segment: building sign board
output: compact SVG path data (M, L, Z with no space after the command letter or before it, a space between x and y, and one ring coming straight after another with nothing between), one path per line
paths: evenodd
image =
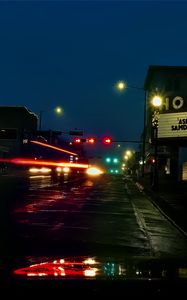
M163 97L162 101L162 105L161 109L162 113L173 112L186 111L187 107L187 104L184 97L178 96L175 96L171 97Z
M181 112L179 113L175 113L161 114L159 115L158 132L158 138L174 138L187 137L187 112Z

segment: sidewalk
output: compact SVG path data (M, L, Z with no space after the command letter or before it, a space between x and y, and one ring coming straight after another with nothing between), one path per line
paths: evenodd
M154 200L154 201L170 219L172 219L181 229L187 233L187 182L175 182L171 180L164 178L159 178L159 188L157 192L156 192L151 189L150 182L150 178L149 178L143 177L145 178L140 178L136 183L137 186Z
M13 176L17 177L26 175L27 173L28 175L28 171L27 169L23 167L19 167L10 165L7 165L5 169L0 168L0 178L8 176L13 177Z

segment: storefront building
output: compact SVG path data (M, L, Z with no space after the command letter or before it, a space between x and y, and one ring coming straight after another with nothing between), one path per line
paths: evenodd
M154 148L155 142L153 138L153 116L155 113L155 108L152 104L152 100L155 95L161 96L162 102L161 106L157 108L158 120L158 131L157 135L158 149L158 169L160 176L168 176L176 180L187 180L187 66L150 66L147 73L144 86L146 94L146 107L145 146L145 172L149 173L154 162Z
M37 115L32 112L25 107L17 106L0 106L0 157L10 157L23 154L24 149L24 145L27 143L28 139L32 137L35 133L37 129L37 125L38 119Z

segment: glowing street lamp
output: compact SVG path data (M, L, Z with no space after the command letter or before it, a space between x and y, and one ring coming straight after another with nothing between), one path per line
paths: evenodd
M155 95L152 100L152 104L156 109L156 107L160 107L162 103L162 98L160 96L156 95Z
M125 155L127 155L129 157L133 156L132 155L132 151L131 150L127 150L125 153Z
M116 88L121 91L125 89L126 87L126 83L124 81L120 81L116 84Z
M61 114L63 114L63 110L62 107L58 106L55 108L55 112L60 115Z
M133 89L140 90L144 92L144 103L143 120L143 130L142 147L142 162L143 160L142 169L142 178L144 175L144 170L145 160L145 156L146 134L146 108L147 96L145 88L135 86L131 86L127 85L124 81L119 81L116 85L117 90L119 90L121 92L128 88Z
M54 113L55 111L56 115L62 115L64 111L62 107L58 106L54 108ZM40 110L39 117L39 130L43 129L42 128L42 120L44 111L42 110Z

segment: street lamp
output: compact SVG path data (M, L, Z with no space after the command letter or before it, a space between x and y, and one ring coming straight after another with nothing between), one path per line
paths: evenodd
M152 100L152 104L154 108L154 110L152 118L153 137L154 145L154 165L152 181L152 189L156 191L158 190L158 129L159 111L159 107L160 107L162 103L162 99L160 96L156 95L155 95Z
M123 81L119 81L116 85L116 86L118 90L122 91L127 87L125 82Z
M144 93L144 100L143 117L143 129L142 146L142 162L141 167L142 169L141 174L142 172L142 177L144 177L145 169L145 156L146 134L146 110L147 98L147 94L145 88L138 87L134 86L131 86L127 85L124 81L119 81L116 85L117 90L122 91L126 89L126 88L130 88L138 90L142 90Z
M58 106L54 109L56 113L60 115L61 113L62 115L63 111L62 107Z
M63 113L63 108L59 106L58 106L53 109L56 115L62 115ZM39 128L40 132L42 128L42 123L43 115L44 111L42 110L40 110L39 117Z
M132 155L132 151L130 150L126 150L125 155L128 155L126 156L131 157Z

